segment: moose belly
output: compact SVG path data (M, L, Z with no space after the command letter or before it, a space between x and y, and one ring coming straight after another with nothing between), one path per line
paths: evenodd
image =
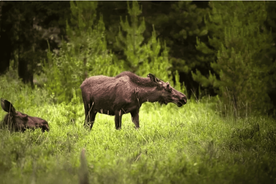
M104 109L104 107L100 108L94 108L94 112L97 113L95 112L108 115L115 115L115 111L120 111L120 114L126 114L131 112L137 109L138 108L140 107L135 104L123 104L125 105L116 106L118 107L109 108L105 107Z
M115 115L114 111L113 110L101 109L95 109L95 113L96 112L103 114L110 115Z

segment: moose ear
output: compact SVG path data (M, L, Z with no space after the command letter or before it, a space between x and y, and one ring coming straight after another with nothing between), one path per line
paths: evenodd
M15 113L16 112L15 109L12 104L8 101L1 98L1 105L3 110L7 112L10 112Z
M152 74L150 73L146 76L149 77L152 82L155 82L155 78L157 78Z
M149 77L152 82L157 82L155 83L160 82L160 80L154 76L154 75L149 73L147 76L148 77Z

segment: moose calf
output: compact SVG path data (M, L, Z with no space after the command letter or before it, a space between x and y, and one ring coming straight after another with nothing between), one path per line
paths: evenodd
M8 101L4 99L1 98L1 103L2 109L8 113L4 118L3 123L4 126L8 126L9 129L15 131L19 131L23 132L27 129L32 129L41 128L43 133L46 129L46 131L49 131L49 127L48 122L43 119L37 117L33 117L29 116L26 114L16 111L12 104Z

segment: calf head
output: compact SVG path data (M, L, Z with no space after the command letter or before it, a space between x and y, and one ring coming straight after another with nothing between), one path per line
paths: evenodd
M156 87L158 99L157 100L160 104L164 104L166 105L169 103L174 103L179 107L180 107L187 103L187 96L173 88L169 83L166 83L157 78L152 74L148 74L148 76L152 82L157 83L157 89Z
M8 127L11 130L24 132L25 130L31 128L29 129L41 128L44 133L45 129L47 131L49 131L49 127L47 121L37 117L33 117L29 116L26 114L16 111L12 104L8 101L3 99L1 99L1 106L3 110L7 112L7 113L3 121L3 125Z

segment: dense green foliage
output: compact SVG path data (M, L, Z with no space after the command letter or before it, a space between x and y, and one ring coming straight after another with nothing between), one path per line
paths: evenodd
M91 133L83 127L84 116L83 111L83 106L79 101L77 96L74 97L75 102L69 105L63 104L55 105L47 101L40 90L31 91L31 87L23 89L13 81L9 81L4 77L0 77L1 82L5 88L11 88L18 91L13 96L9 93L0 91L1 96L11 100L16 109L33 116L38 116L48 120L50 127L50 132L43 133L39 130L22 133L13 133L5 129L0 129L0 173L1 183L76 183L87 174L89 183L273 183L276 179L275 167L276 161L275 139L276 135L275 122L266 117L248 117L235 121L228 118L221 118L218 111L213 110L214 102L212 98L199 102L191 101L183 107L179 108L173 104L162 106L158 104L147 103L142 106L140 114L141 129L135 130L129 114L123 116L123 129L117 132L114 127L114 117L105 115L97 115L96 121ZM80 153L83 148L85 149L84 163L80 167ZM17 100L21 95L30 97ZM0 118L6 113L1 109ZM33 98L34 96L36 101L41 103L36 104Z
M265 29L264 24L267 17L265 9L265 3L261 2L247 3L249 2L217 2L211 3L212 11L206 19L206 25L213 34L209 39L209 47L206 43L198 41L198 49L209 55L207 62L210 62L211 67L214 72L210 72L208 79L198 71L193 75L194 79L199 81L204 86L211 85L219 90L219 94L222 98L223 102L233 108L234 115L245 115L244 109L250 108L250 110L264 113L268 111L271 107L270 99L268 95L269 83L269 78L267 74L276 69L270 65L272 64L265 56L269 47L271 47L272 41L271 34ZM229 9L228 13L224 13L223 9ZM231 12L232 8L236 10ZM215 49L209 49L210 46Z
M169 50L169 57L172 63L172 71L177 71L181 73L181 82L185 81L185 84L188 89L187 94L189 98L193 92L198 94L198 84L194 83L193 79L191 75L191 71L198 70L207 75L209 67L207 63L201 62L200 58L202 54L199 50L196 49L196 39L197 37L203 40L207 40L207 36L208 30L205 25L203 19L209 10L208 6L208 2L201 2L181 1L172 3L171 2L155 3L142 3L144 15L145 15L146 19L145 19L148 24L147 28L148 30L153 23L156 30L158 38L162 41L166 43Z
M92 75L101 75L114 76L125 70L132 71L139 75L144 76L151 72L166 81L172 81L170 73L171 65L168 58L168 51L165 44L162 46L158 39L156 39L156 33L153 29L152 36L147 43L143 43L144 38L142 34L145 30L144 21L139 26L138 17L141 11L137 2L132 2L132 6L128 7L131 25L127 18L125 23L122 19L121 24L123 31L127 32L126 39L120 30L118 37L117 42L118 47L122 48L127 60L122 60L118 59L110 52L107 49L106 41L104 36L105 32L104 25L102 19L97 22L95 14L97 2L71 2L71 9L72 13L71 22L73 26L67 25L68 42L63 41L58 52L53 53L48 49L48 62L44 68L47 78L46 88L55 99L59 102L70 102L72 95L72 89L77 92L78 97L80 95L80 91L79 87L84 79Z
M1 59L0 68L0 73L3 74L9 67L11 65L10 60L14 60L13 68L18 70L19 77L23 79L23 82L32 82L34 73L39 75L42 71L42 67L43 61L46 57L47 41L48 40L50 45L55 49L60 42L63 33L62 29L65 25L66 16L69 12L69 4L61 2L55 3L56 4L45 2L46 3L36 2L21 2L17 3L11 2L0 2L0 47L1 51L0 55Z
M18 70L18 74L24 83L30 82L43 86L46 82L46 88L57 102L69 102L72 97L72 88L79 95L78 87L86 76L101 74L113 76L124 70L129 70L143 76L149 72L154 73L165 80L183 83L187 89L186 93L189 98L199 98L210 95L214 96L218 94L221 99L221 104L225 106L236 115L244 115L243 109L249 109L254 112L275 114L276 99L275 46L276 21L275 11L276 4L272 2L116 2L72 2L24 2L20 3L6 2L0 2L0 43L1 53L0 74L4 73L10 66ZM180 81L176 81L174 75L178 73Z
M168 80L168 75L171 68L171 65L168 58L168 51L165 44L162 49L160 42L156 38L156 32L153 26L153 29L151 37L148 41L148 43L145 43L143 34L145 30L145 23L143 18L140 24L137 17L143 12L139 6L138 2L133 1L131 8L128 2L128 10L130 21L128 21L128 17L124 22L121 18L121 24L122 30L126 32L126 36L124 38L122 31L119 31L117 41L117 45L119 49L123 49L123 52L126 57L125 63L126 67L125 68L130 71L134 72L139 75L143 76L147 75L149 71L154 71L154 74L158 76L162 76L164 81Z
M80 95L80 91L79 87L84 79L92 75L98 75L103 74L111 76L116 74L124 70L114 62L112 53L108 52L104 35L104 25L102 19L96 21L96 14L97 2L71 2L72 17L70 22L72 26L67 23L66 31L68 36L69 41L67 42L63 41L58 52L53 54L49 49L48 54L48 62L46 65L45 70L47 78L46 88L57 98L58 102L69 102L72 97L72 89L78 91L78 95Z

